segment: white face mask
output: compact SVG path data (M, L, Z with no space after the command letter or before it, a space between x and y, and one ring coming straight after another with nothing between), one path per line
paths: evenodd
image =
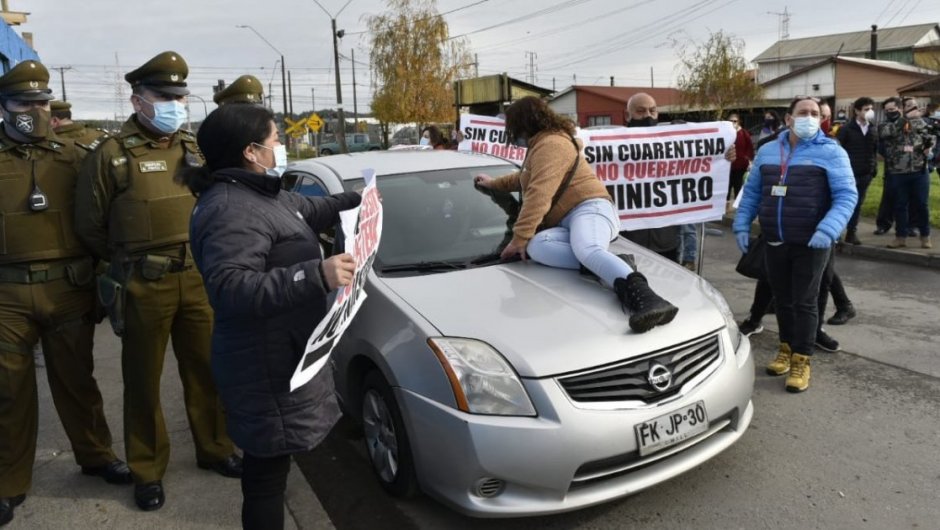
M263 148L273 150L275 161L274 167L269 168L255 161L256 164L265 169L265 174L269 176L280 178L286 170L288 162L286 147L283 145L279 145L272 148L257 143L253 144Z
M865 121L870 122L874 121L875 114L873 110L869 109L864 113L864 117Z
M430 144L430 139L427 137L422 137L419 142L419 145L425 146Z

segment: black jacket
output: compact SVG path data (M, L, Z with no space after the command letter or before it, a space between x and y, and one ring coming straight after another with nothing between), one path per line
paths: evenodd
M863 134L857 120L853 119L840 128L836 137L847 153L850 161L853 173L856 179L875 176L877 164L877 158L878 134L876 125L870 122L867 134Z
M320 442L340 416L330 369L321 370L314 379L294 392L289 392L289 381L303 354L308 337L327 311L327 289L322 283L319 268L322 258L316 234L338 222L340 211L359 205L359 193L349 192L322 198L311 198L280 190L280 179L237 169L228 169L214 173L215 183L201 194L192 215L190 238L194 258L202 275L215 318L212 340L212 371L226 412L228 433L238 447L255 456L268 457L308 450Z

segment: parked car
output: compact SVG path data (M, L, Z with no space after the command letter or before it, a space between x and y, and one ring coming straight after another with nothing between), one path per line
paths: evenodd
M360 134L346 134L346 143L349 152L370 151L381 150L381 144L371 141L368 134ZM341 151L338 141L327 142L320 145L319 152L320 156L328 156L334 154L340 153Z
M473 187L473 175L483 172L495 177L518 169L511 162L485 155L447 151L385 151L298 161L289 167L286 183L299 192L322 195L362 187L362 169L374 168L385 214L379 250L366 286L367 298L333 353L336 387L347 414L362 424L367 453L380 484L393 495L409 495L420 489L462 513L480 517L532 516L577 509L629 495L698 467L738 441L751 422L754 369L749 340L741 335L723 296L704 279L620 237L611 245L614 252L631 254L656 291L681 309L673 322L640 335L630 331L626 315L611 290L575 270L553 269L531 262L500 262L498 253L512 237L511 228L520 207L518 193L482 192ZM337 232L334 253L343 249L343 235Z

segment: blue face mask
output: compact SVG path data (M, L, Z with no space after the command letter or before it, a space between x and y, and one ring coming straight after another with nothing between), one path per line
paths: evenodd
M188 117L185 105L178 100L151 102L141 97L140 100L150 104L154 110L154 118L147 121L158 131L165 134L171 134L179 130L186 121Z
M262 148L272 150L274 155L274 167L269 168L255 161L256 164L265 169L265 174L272 177L281 178L287 167L288 161L286 147L282 145L279 145L272 148L256 143L253 144Z
M816 135L820 128L820 123L819 119L811 116L794 117L794 123L793 130L798 137L805 140L812 138Z

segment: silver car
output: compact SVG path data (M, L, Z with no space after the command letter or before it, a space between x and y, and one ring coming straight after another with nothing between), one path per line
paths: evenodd
M725 299L707 281L622 238L612 244L611 251L630 255L656 291L681 309L672 323L635 335L614 294L589 275L527 262L499 262L499 251L511 237L511 228L520 207L517 194L478 191L472 177L481 171L495 177L518 169L502 159L449 151L399 151L330 156L294 163L285 178L287 188L317 196L362 187L362 169L375 168L384 210L384 225L379 251L366 288L368 298L334 352L337 390L348 414L360 422L376 476L387 491L402 496L421 490L462 513L480 517L530 516L578 509L632 494L690 470L730 447L751 423L754 370L749 341L739 333ZM342 234L323 234L325 246L343 247Z

